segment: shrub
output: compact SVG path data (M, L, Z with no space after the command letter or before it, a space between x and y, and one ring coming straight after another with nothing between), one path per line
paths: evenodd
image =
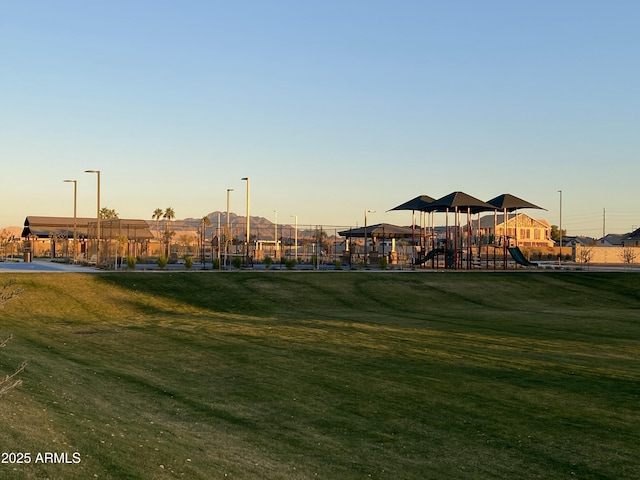
M335 261L334 262L334 266L335 270L340 270L342 269L342 265L341 261L337 260Z
M137 261L136 257L132 256L127 256L126 259L126 264L128 268L133 270L136 267Z
M158 259L156 263L161 268L165 268L168 262L168 260L166 256L165 255L161 255Z
M273 259L269 256L265 256L263 261L266 268L268 269L270 268L273 261Z
M212 268L215 270L220 268L220 260L218 258L214 258L212 261Z
M184 258L185 264L185 268L187 269L191 269L193 265L193 257L192 257L189 255L185 255Z
M232 262L231 262L234 268L235 267L237 269L241 268L242 264L242 258L238 256L234 256L236 257L233 257Z
M388 268L388 261L386 257L381 257L380 260L379 265L380 263L380 268L384 270Z
M290 270L294 269L294 268L296 264L296 260L294 259L286 259L284 262L286 269Z

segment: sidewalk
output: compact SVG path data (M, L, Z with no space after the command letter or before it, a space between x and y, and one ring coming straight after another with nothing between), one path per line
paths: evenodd
M0 273L5 272L75 272L92 273L98 272L102 271L93 267L85 267L77 265L57 263L48 261L42 261L36 260L32 262L25 262L21 261L17 262L13 261L6 261L0 262Z

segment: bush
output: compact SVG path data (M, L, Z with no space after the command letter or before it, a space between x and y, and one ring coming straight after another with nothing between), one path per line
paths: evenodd
M168 260L166 256L165 255L161 255L158 259L156 263L161 268L165 268L168 262Z
M137 262L137 261L136 257L130 255L126 257L126 264L129 269L135 269Z
M214 258L212 261L212 268L215 270L220 268L220 260L218 258Z
M268 269L271 267L273 260L270 256L265 256L263 262L266 268Z
M380 267L381 269L386 270L388 267L388 262L387 258L383 256L383 257L380 258L380 263L379 261Z
M232 262L231 262L234 268L235 267L237 269L241 268L242 264L242 258L238 256L234 256L236 257L233 257Z
M185 268L187 269L191 269L193 265L193 257L192 257L189 255L185 255L184 258L185 264Z
M296 260L294 259L286 259L284 262L286 269L290 270L294 269L294 268L296 264Z

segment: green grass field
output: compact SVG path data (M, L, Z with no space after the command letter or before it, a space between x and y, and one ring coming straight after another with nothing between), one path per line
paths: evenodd
M240 272L49 274L0 275L0 286L13 277L24 291L0 310L0 337L14 337L0 352L0 373L9 374L26 359L22 385L0 398L0 441L5 462L16 458L8 453L31 453L30 464L0 463L0 478L33 479L314 479L568 478L587 479L631 479L640 477L640 276L632 273L505 272ZM48 452L79 454L80 463L36 463L36 455Z

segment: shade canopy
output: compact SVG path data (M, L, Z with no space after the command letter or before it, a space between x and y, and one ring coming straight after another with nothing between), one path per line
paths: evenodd
M429 211L442 212L451 209L471 209L476 212L481 211L486 211L495 210L496 207L479 199L460 191L455 191L430 203L424 211Z
M423 211L428 205L434 201L434 198L427 195L420 195L410 200L389 210L416 210Z
M362 238L367 237L390 238L410 238L415 233L411 227L406 227L398 226L386 223L379 223L381 224L376 224L365 227L360 227L337 232L343 237L349 237Z
M74 224L77 237L90 237L95 236L97 227L97 218L76 217L78 218L69 217L28 216L25 220L21 236L25 238L33 235L39 238L62 237L72 238L74 233ZM138 219L101 219L101 238L105 239L120 236L126 236L131 239L141 240L154 238L146 221Z
M493 205L495 209L511 211L527 208L536 209L547 210L543 208L510 194L502 194L488 201L487 203Z

